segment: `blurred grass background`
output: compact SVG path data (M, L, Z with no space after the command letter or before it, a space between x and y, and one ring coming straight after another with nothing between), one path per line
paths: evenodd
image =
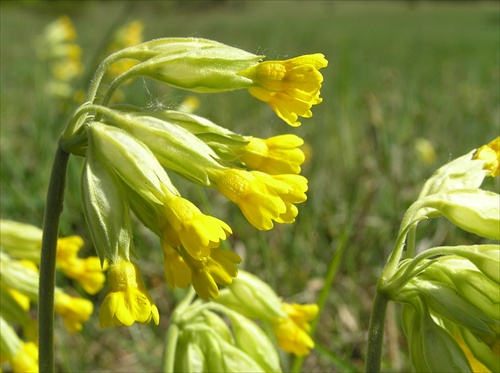
M339 270L319 321L316 349L307 357L303 370L316 372L358 370L363 366L370 308L377 276L391 249L403 212L417 196L422 183L438 166L499 136L499 2L466 1L446 2L403 1L226 1L71 1L1 2L1 101L1 216L41 226L46 188L57 137L66 124L70 111L62 116L40 89L41 76L36 62L35 40L46 25L64 13L70 16L76 28L85 66L91 71L113 28L134 19L144 22L144 40L169 36L189 36L209 38L275 59L320 52L330 61L324 70L323 103L313 109L314 116L297 129L290 128L266 106L242 92L198 96L202 104L197 113L241 133L265 137L287 132L304 136L312 157L302 169L309 182L308 202L300 206L296 224L276 227L271 232L258 232L246 222L236 207L222 200L213 190L206 191L215 215L231 224L235 233L230 242L244 259L244 268L266 279L287 301L312 302L317 298L331 259L342 252ZM58 323L57 341L58 366L61 371L111 371L134 372L157 371L160 366L163 339L169 315L180 293L168 291L163 278L162 255L157 240L137 225L136 243L142 271L162 316L159 327L153 325L101 330L96 315L105 290L92 298L96 306L93 317L79 334L71 335ZM70 165L66 204L62 219L61 235L81 234L88 243L87 253L93 253L80 205L79 178L82 160L73 158ZM127 100L144 107L176 107L186 94L143 79L126 88ZM400 331L396 306L389 309L383 365L384 371L406 371L410 370L404 337ZM442 220L421 224L419 241L422 246L476 242L477 237L461 232ZM414 148L419 137L429 140L438 155L434 163L424 163ZM175 178L183 195L199 202L200 191ZM489 180L488 187L498 189L498 182Z

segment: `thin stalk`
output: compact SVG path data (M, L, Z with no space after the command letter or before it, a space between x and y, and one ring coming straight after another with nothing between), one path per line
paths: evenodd
M381 366L381 359L383 342L384 332L384 326L387 307L389 299L384 293L377 292L374 299L369 326L367 357L365 364L365 372L372 372L376 373L380 372Z
M54 306L56 254L59 224L59 220L63 209L64 193L66 181L67 166L69 158L69 154L63 150L59 143L54 160L46 199L46 203L44 215L40 268L38 312L38 334L39 356L39 372L55 372L54 355Z
M178 323L180 318L182 317L185 310L190 304L196 294L193 287L191 285L187 291L184 297L173 312L171 317L170 324L167 331L165 338L164 348L162 360L162 372L167 373L174 372L174 367L177 342L179 335L179 328Z

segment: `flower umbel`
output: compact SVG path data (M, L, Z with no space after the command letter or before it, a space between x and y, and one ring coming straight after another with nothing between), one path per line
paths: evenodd
M143 282L138 266L132 262L126 260L122 260L115 263L110 264L108 270L108 293L102 303L99 315L99 320L102 327L117 326L129 326L136 322L145 323L149 323L152 319L158 326L159 320L159 315L158 310L151 297L145 288Z
M327 66L328 63L323 54L312 54L298 57L283 61L264 61L238 74L249 78L254 82L255 86L248 89L249 93L261 100L269 104L279 117L292 126L301 126L298 117L308 118L312 116L311 107L322 102L322 99L319 97L321 85L323 78L321 74L318 70Z

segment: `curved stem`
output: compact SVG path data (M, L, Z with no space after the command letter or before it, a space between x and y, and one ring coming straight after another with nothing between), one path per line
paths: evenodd
M47 195L44 215L43 230L40 264L40 272L38 300L38 334L39 356L39 372L55 372L54 357L54 303L55 281L55 268L59 221L63 208L64 194L67 166L69 158L69 154L63 150L60 144L58 145L53 164Z
M174 372L174 367L177 342L179 335L179 328L178 323L183 314L186 309L190 304L196 294L193 287L191 285L187 291L184 297L173 312L171 317L170 324L167 331L165 338L163 355L162 360L162 372L167 373Z
M385 294L377 292L375 296L370 319L369 332L368 337L367 358L365 364L365 372L380 372L381 366L381 359L383 342L385 317L387 306L389 299Z

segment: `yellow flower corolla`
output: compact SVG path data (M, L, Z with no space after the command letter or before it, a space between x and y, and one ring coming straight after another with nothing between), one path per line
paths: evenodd
M224 285L230 285L233 278L237 276L238 271L236 265L241 262L241 258L236 254L228 250L218 249L215 248L210 250L210 255L197 260L187 255L182 255L185 261L191 269L191 281L194 288L199 297L205 300L217 298L219 294L217 284ZM180 252L182 254L188 254Z
M285 351L300 356L306 356L314 346L314 342L309 335L310 328L309 321L316 317L318 310L318 306L315 304L304 304L306 305L282 303L283 311L289 316L286 318L278 318L273 325L273 330L278 339L278 345Z
M298 116L308 118L312 116L311 107L322 102L320 95L320 90L323 77L318 70L327 66L328 63L323 54L310 54L282 61L264 61L238 74L251 79L256 86L248 88L249 93L255 97L269 104L278 116L291 126L299 126Z
M38 349L35 343L31 342L21 342L21 346L19 350L14 355L9 358L10 362L13 373L38 372Z
M158 326L159 320L159 312L151 297L145 288L140 271L137 265L127 260L121 260L109 265L108 270L108 293L103 301L100 309L99 318L101 327L128 326L132 325L136 321L142 323L149 323L152 319Z
M193 258L197 259L208 256L211 248L218 247L221 240L225 240L228 235L232 233L231 228L224 222L214 217L204 214L192 203L188 200L175 195L166 193L164 205L167 222L163 229L164 239L173 247L183 246Z
M168 285L171 289L180 288L185 288L191 284L191 270L182 257L176 250L169 245L162 241L162 247L164 255L164 271L166 279Z
M485 161L484 169L489 171L489 176L496 176L500 175L500 137L498 137L492 141L488 144L483 146L478 149L473 158L474 159L479 159Z
M307 190L307 179L299 175L271 175L258 171L247 171L233 168L227 169L211 170L211 179L220 192L228 199L237 204L248 221L256 228L262 230L270 230L273 226L273 220L282 223L293 223L297 214L297 210L294 204L304 202L307 198L305 194Z
M102 289L105 279L101 265L98 257L89 257L84 259L77 256L78 251L80 250L84 243L83 239L78 236L68 236L70 237L59 238L57 245L57 253L56 262L57 268L61 270L66 276L79 282L82 286L84 290L90 294L95 294Z
M9 287L8 292L16 302L20 305L23 310L28 311L30 308L30 301L29 297L22 293L14 289L10 288Z
M271 174L299 174L301 170L301 165L305 159L304 152L299 148L304 142L300 137L290 134L286 134L265 139L251 137L248 144L243 149L243 153L240 158L245 164L249 168Z
M72 297L62 292L56 292L55 296L54 309L55 313L63 317L63 320L66 327L72 334L82 329L82 323L88 320L93 311L93 304L89 300L81 298Z

